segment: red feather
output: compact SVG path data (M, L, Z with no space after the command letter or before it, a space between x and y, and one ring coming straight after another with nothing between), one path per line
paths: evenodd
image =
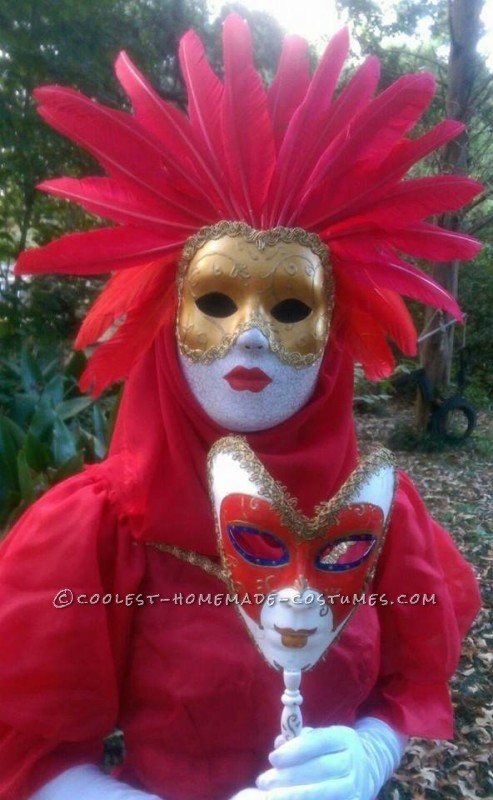
M80 180L69 178L62 178L40 183L37 188L54 195L75 201L92 213L119 223L162 229L182 230L185 236L191 236L196 230L196 224L187 215L175 211L155 197L123 181L109 178L88 178Z
M351 259L340 261L341 250L337 246L337 252L333 249L334 257L334 267L343 270L345 275L353 281L367 286L373 289L384 288L418 300L446 311L461 321L462 315L456 300L438 284L421 270L389 253L381 256L379 261L370 261L370 255L367 262L359 263Z
M362 211L353 219L343 220L341 213L331 216L331 234L341 234L347 230L376 224L380 229L388 231L399 229L436 214L457 209L469 202L483 189L482 185L471 179L456 175L437 175L402 182L387 192L384 198L369 205L368 210Z
M222 117L225 168L231 196L235 197L237 217L253 225L259 226L275 161L275 148L270 119L268 115L266 93L259 75L253 67L251 38L247 23L237 14L231 14L225 20L223 30L224 69L225 75Z
M412 166L456 137L463 131L465 126L461 123L454 120L444 120L419 137L412 139L404 138L390 151L388 157L374 168L373 172L376 182L388 185L390 181L396 181L402 178Z
M115 63L115 72L121 84L132 102L135 118L146 131L153 134L158 141L164 143L170 160L182 160L186 158L192 159L192 170L196 165L193 160L195 154L190 143L191 130L189 121L184 113L175 106L165 101L158 95L132 62L126 53L122 50ZM190 169L185 174L188 181L190 178Z
M25 251L21 254L15 268L15 274L67 273L77 275L91 275L138 266L172 253L178 256L186 239L172 240L142 228L128 226L124 228L103 228L81 234L69 234L45 246Z
M361 364L368 379L373 380L380 380L389 376L393 371L395 360L384 333L378 322L371 315L357 307L349 306L344 313L344 342L354 362Z
M279 150L290 121L295 111L303 100L310 84L308 43L304 40L297 36L289 36L285 38L277 71L274 79L267 93L269 113L271 118L276 147Z
M369 162L374 166L382 161L403 135L411 130L430 103L435 91L435 80L432 75L425 73L403 76L390 86L369 104L355 115L352 124L353 128L351 138L341 134L345 141L340 154L340 158L349 162L356 160Z
M140 188L150 192L188 214L200 226L205 218L216 222L218 218L217 210L210 202L205 191L201 194L196 191L193 206L183 195L183 186L181 193L176 191L170 183L169 171L174 169L163 149L137 123L130 115L106 107L92 101L75 91L58 87L46 87L35 91L35 95L41 102L38 112L54 128L83 147L95 157L111 176L133 182ZM194 184L189 182L187 189L194 192Z
M299 219L302 215L309 219L310 214L316 214L320 225L328 224L332 214L344 212L348 216L354 215L360 209L376 201L386 193L392 185L402 178L413 165L458 135L464 128L463 124L448 120L439 124L424 135L414 140L403 139L396 144L385 161L378 164L376 168L363 168L357 161L351 168L348 164L344 174L344 180L339 183L337 192L333 191L334 184L332 179L324 180L317 186L311 183L305 197L298 203ZM320 208L324 209L324 222L321 221Z
M355 260L363 263L367 260L379 259L383 248L387 251L390 244L397 250L419 258L425 258L435 261L448 261L452 259L469 259L475 256L480 248L480 243L468 235L445 230L429 223L415 223L402 230L390 231L381 230L375 224L349 230L342 236L336 233L333 238L326 234L325 238L331 249L342 254L346 260Z
M139 307L129 312L125 320L109 341L100 345L89 360L87 367L80 380L80 390L90 392L92 396L97 396L112 383L128 376L133 366L144 353L148 350L162 326L168 319L173 310L173 303L170 295L174 287L166 293L151 296L141 303Z
M412 127L428 105L434 92L434 80L429 74L403 76L354 116L350 123L330 143L317 166L317 173L324 182L323 188L306 186L304 195L299 202L299 213L290 220L310 229L321 224L321 219L328 219L325 210L321 214L320 195L326 200L332 195L332 210L337 203L337 194L333 188L340 183L357 200L359 193L364 192L366 187L362 180L365 171L380 167L391 149L395 147L403 135ZM348 181L347 174L353 169L359 178L359 183Z
M408 230L392 232L387 239L401 251L417 258L423 258L434 261L467 260L474 258L481 249L481 243L472 237L465 234L453 231L449 231L428 223L419 223L406 229Z
M194 31L189 31L181 39L179 50L179 56L182 73L187 88L189 117L192 129L208 154L217 176L222 177L223 170L220 158L223 150L220 112L224 91L222 83L212 70L206 58L203 45ZM229 200L226 195L223 201L226 208L230 206ZM218 191L223 198L224 191L219 185Z
M367 105L376 89L380 74L380 66L377 58L369 57L360 68L344 89L334 104L323 133L324 142L329 142L350 123L355 113L355 109L360 109ZM306 180L301 194L306 193L323 180L325 165L324 153L323 152L312 172ZM293 209L292 220L297 217L303 204L298 196L297 202ZM291 220L288 224L292 224Z
M192 189L192 196L202 195L206 197L212 197L218 206L219 218L223 217L227 207L218 180L218 176L214 168L216 165L211 166L202 149L196 141L194 132L187 117L172 104L162 100L130 60L126 53L121 52L116 62L115 68L117 76L132 102L136 119L144 129L152 134L161 145L161 149L167 154L167 166L178 174L181 179L175 182L189 194Z
M450 210L472 200L482 189L481 185L470 179L452 175L436 176L371 188L372 175L367 175L362 171L359 177L361 185L361 203L355 191L351 198L342 186L339 200L338 193L332 190L329 195L329 185L325 185L322 191L313 193L309 205L296 221L300 226L316 230L322 238L332 239L369 231L377 227L386 232L405 227L442 210ZM397 204L403 196L402 214L398 214ZM324 207L324 198L327 211L321 216L319 209ZM394 204L389 201L390 197L394 197ZM448 183L449 191L445 188ZM436 191L432 188L436 185Z
M167 267L174 259L173 254L166 258L143 266L123 271L116 274L109 280L101 294L91 308L82 324L74 345L78 349L83 349L88 346L95 344L115 321L127 315L129 311L138 308L141 302L146 301L150 296L162 296L174 282L174 275Z
M410 356L415 355L417 350L417 334L412 319L406 306L399 294L387 289L374 287L369 290L368 286L354 283L340 270L337 274L337 288L338 302L346 309L345 314L350 313L351 308L360 309L376 320L384 333L391 338L404 354Z
M326 124L327 115L332 102L332 98L349 46L348 30L344 28L331 39L313 76L304 100L294 113L287 130L279 153L270 191L270 214L268 225L283 224L284 220L281 213L281 207L285 208L297 194L320 155L320 146L327 146L321 140L320 135Z

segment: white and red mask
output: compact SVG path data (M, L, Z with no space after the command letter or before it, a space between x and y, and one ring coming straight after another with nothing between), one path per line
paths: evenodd
M216 444L210 454L210 483L223 566L229 578L230 591L238 596L238 609L257 645L272 666L286 670L304 670L312 667L336 638L353 613L373 574L382 545L394 493L395 473L388 450L375 451L351 476L335 497L318 507L316 517L308 518L296 511L292 500L285 491L267 472L241 437L227 437Z

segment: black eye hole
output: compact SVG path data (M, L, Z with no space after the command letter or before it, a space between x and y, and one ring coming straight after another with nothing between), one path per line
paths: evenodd
M249 562L261 565L270 566L285 564L289 561L289 553L282 540L270 533L258 529L253 526L242 523L230 523L227 527L229 537L235 549L243 558Z
M233 300L226 294L218 292L210 292L195 300L195 303L201 312L209 316L220 318L225 318L232 315L237 311L237 307Z
M315 564L317 568L325 571L344 571L355 568L360 565L367 559L374 549L377 543L377 539L372 533L358 533L339 539L324 546L318 553L315 560Z
M300 300L295 298L288 298L275 305L271 310L271 315L278 321L284 323L295 323L307 318L310 314L312 310L310 307Z

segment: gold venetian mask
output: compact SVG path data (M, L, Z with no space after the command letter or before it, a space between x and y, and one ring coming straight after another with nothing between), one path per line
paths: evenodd
M196 362L209 363L225 355L241 333L252 328L260 329L269 342L270 348L283 362L298 366L314 364L322 355L328 336L332 304L332 286L328 262L328 252L317 236L301 229L277 228L267 231L257 231L242 223L224 222L203 230L189 241L184 249L180 278L180 302L177 326L177 336L181 353Z

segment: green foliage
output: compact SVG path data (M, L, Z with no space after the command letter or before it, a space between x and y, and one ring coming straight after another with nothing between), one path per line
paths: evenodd
M0 10L0 139L2 143L2 162L0 166L0 218L6 235L0 244L1 257L11 259L28 244L42 244L67 230L94 226L94 221L65 202L54 200L35 191L35 185L43 179L63 174L78 175L99 171L90 157L50 129L38 116L32 94L36 86L56 83L73 87L109 105L122 106L123 98L113 72L113 62L119 50L126 49L168 98L179 101L183 99L183 89L179 76L176 52L178 39L191 24L202 29L207 19L205 0L145 0L85 0L83 4L70 0L4 0Z
M60 342L72 342L90 304L101 290L103 282L99 277L89 279L78 277L68 278L62 275L39 276L28 279L14 278L9 268L0 264L0 352L19 352L23 342L28 338L42 345L53 345L60 351Z
M370 413L382 415L387 413L388 405L394 394L394 392L391 381L388 379L380 381L372 381L366 378L361 367L357 366L355 370L354 397L354 409L361 413Z
M492 335L493 323L493 247L487 246L478 258L472 263L463 267L460 274L459 291L459 300L462 308L467 314L466 341L469 358L469 373L470 385L466 395L471 396L471 390L483 404L489 397L489 403L493 402L493 339Z
M222 23L227 15L232 12L236 12L247 21L251 30L255 65L267 83L271 82L275 74L281 52L283 39L283 32L279 22L268 14L262 11L249 9L240 2L226 2L222 7L220 15L212 26L210 33L207 37L209 54L219 75L222 71L222 60L220 44Z
M18 360L3 360L0 364L0 527L10 523L49 487L81 470L84 463L94 463L105 455L108 442L108 419L111 415L112 400L96 401L80 394L77 388L77 382L86 360L81 354L74 354L63 366L58 358L53 358L24 346Z
M446 67L447 49L449 33L447 15L447 4L440 0L401 0L390 5L373 0L336 0L336 5L343 20L351 26L355 50L365 55L376 55L380 58L383 68L383 84L388 84L406 71L418 69L431 69L434 73Z

